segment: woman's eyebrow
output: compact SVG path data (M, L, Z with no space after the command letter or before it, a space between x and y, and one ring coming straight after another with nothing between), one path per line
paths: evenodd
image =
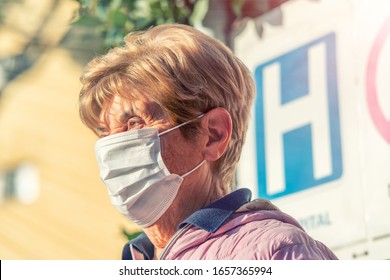
M116 118L117 121L123 122L127 122L128 118L134 116L138 116L140 112L140 111L139 107L134 104L132 105L124 105L118 114L118 115Z
M126 122L127 122L128 118L132 116L134 116L134 114L132 110L130 110L126 109L125 111L121 112L118 119L121 123Z

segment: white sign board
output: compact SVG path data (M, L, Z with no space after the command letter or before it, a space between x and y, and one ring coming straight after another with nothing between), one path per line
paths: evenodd
M390 71L390 40L386 40L390 32L390 1L382 0L370 1L338 0L316 1L295 0L287 2L281 6L284 23L280 26L270 26L265 23L262 37L257 36L253 22L249 22L246 28L235 40L235 52L252 71L256 84L257 94L247 139L237 173L239 187L250 187L256 196L270 199L283 210L298 219L310 234L333 248L337 248L360 242L370 237L390 234L390 220L382 217L390 215L389 184L390 180L390 79L386 76Z

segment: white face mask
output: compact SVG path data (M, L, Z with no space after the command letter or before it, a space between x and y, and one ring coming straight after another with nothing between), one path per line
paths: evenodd
M149 227L160 218L172 203L177 194L184 177L193 172L203 164L204 160L191 170L182 175L171 174L165 165L161 155L160 136L193 121L191 120L158 134L157 128L145 128L138 130L132 130L108 136L98 140L96 144L95 149L98 164L100 171L100 177L108 188L110 198L113 205L124 215L137 224L142 227Z

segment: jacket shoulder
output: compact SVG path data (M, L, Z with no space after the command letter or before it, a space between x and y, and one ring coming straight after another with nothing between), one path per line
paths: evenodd
M183 238L179 243L176 252L181 252L175 256L181 259L224 259L228 260L239 259L336 259L336 257L325 245L311 238L295 220L286 214L279 211L271 210L273 211L257 211L246 213L239 213L235 215L223 226L215 233L209 233L198 228L192 229ZM187 243L186 238L192 241Z

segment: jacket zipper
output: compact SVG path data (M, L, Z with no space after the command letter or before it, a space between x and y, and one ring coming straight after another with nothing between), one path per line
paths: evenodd
M176 241L193 225L189 224L188 224L183 227L183 228L176 232L174 236L173 236L165 247L164 249L158 258L158 260L164 260L169 251L173 246Z

